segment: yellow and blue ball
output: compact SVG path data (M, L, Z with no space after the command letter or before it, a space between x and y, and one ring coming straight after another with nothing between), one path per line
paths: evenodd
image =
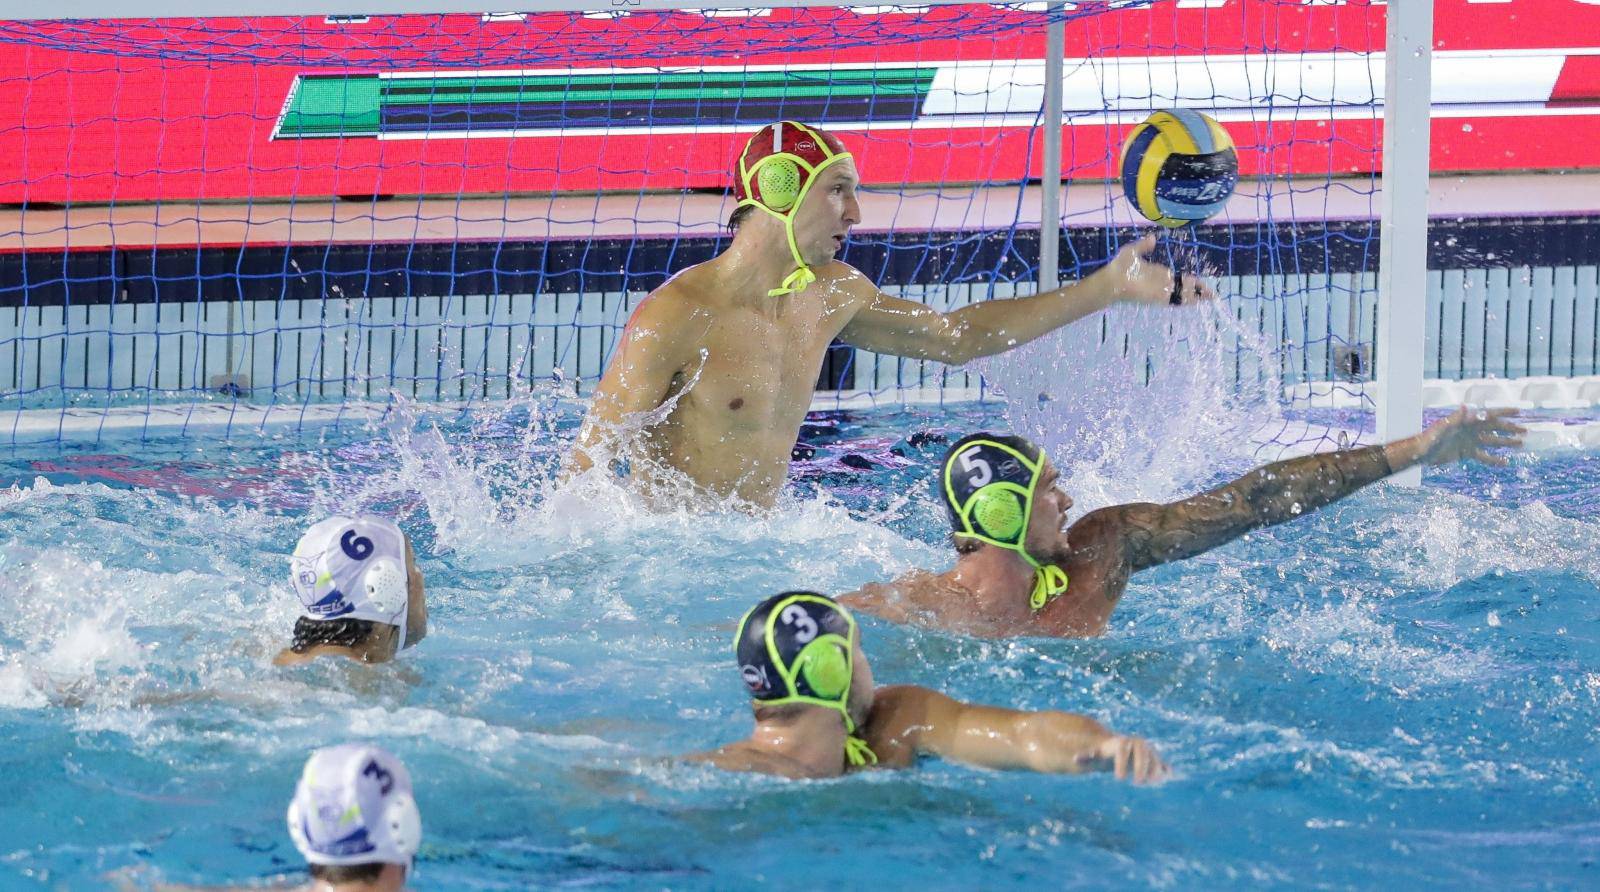
M1212 217L1224 208L1238 180L1238 163L1234 145L1226 131L1211 117L1187 108L1158 111L1133 129L1123 147L1120 168L1125 196L1143 216L1161 225L1174 228Z

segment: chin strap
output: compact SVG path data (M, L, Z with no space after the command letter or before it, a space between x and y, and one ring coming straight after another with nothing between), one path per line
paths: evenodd
M1033 610L1038 611L1067 590L1069 582L1069 576L1055 564L1036 565L1035 584L1030 599L1030 604Z
M767 291L769 298L803 291L812 283L816 281L816 274L807 266L802 265L786 276L779 287Z
M876 754L864 740L852 734L847 737L845 744L845 753L848 763L854 767L863 767L867 765L875 765L879 762Z

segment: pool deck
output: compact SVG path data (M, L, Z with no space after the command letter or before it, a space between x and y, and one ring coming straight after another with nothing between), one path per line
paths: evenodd
M0 252L30 250L301 244L346 244L658 237L711 237L720 234L733 204L721 193L617 194L439 198L398 197L375 200L318 199L243 203L169 202L0 209ZM905 191L863 191L861 231L964 231L1039 226L1040 186L1029 185L1020 196L1013 185L911 188ZM1600 172L1436 176L1431 182L1429 214L1436 218L1600 215ZM1371 219L1379 214L1378 180L1363 178L1245 180L1219 222ZM1067 225L1103 226L1109 201L1118 225L1141 224L1111 182L1069 182L1063 192L1063 218Z

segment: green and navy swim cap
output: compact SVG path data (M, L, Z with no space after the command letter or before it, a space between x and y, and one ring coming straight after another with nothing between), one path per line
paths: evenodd
M1035 585L1029 603L1036 611L1067 590L1068 575L1054 564L1041 564L1024 548L1033 504L1044 465L1044 454L1030 441L1017 436L979 432L959 439L946 454L936 485L939 498L944 502L955 534L969 537L1019 553L1035 570Z
M771 706L795 703L821 706L837 710L843 718L847 734L846 755L853 766L877 762L875 754L856 735L856 727L847 707L854 671L854 642L858 627L849 611L828 596L806 591L788 591L766 599L744 615L736 634L735 645L741 676L752 699Z

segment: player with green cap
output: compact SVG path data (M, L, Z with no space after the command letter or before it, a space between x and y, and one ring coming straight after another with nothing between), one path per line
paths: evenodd
M1524 430L1509 420L1510 410L1461 410L1416 435L1384 445L1303 456L1265 465L1230 483L1171 504L1133 503L1098 509L1067 526L1073 500L1058 487L1058 471L1035 445L1021 437L984 433L965 436L949 448L935 481L936 496L946 507L958 556L955 568L941 574L915 570L890 584L871 584L839 598L842 604L885 618L989 637L1038 635L1075 637L1101 635L1134 572L1201 554L1259 528L1281 523L1312 512L1413 464L1445 464L1469 458L1500 465L1506 460L1490 450L1519 447Z
M828 778L864 768L909 768L921 756L934 756L984 767L1028 769L1048 773L1079 773L1104 769L1137 783L1158 782L1170 771L1145 739L1114 734L1088 717L1056 711L1028 712L964 703L927 688L912 686L876 687L860 642L860 631L849 611L830 598L813 592L793 591L767 598L745 615L734 638L740 674L754 709L756 726L749 738L690 757L729 770L765 773L794 778Z
M658 505L680 506L685 492L762 507L773 503L786 478L792 447L809 406L830 345L838 341L883 354L958 364L1011 349L1121 301L1166 306L1174 290L1171 270L1143 258L1156 248L1153 235L1124 246L1109 262L1080 280L1030 296L976 302L947 313L884 293L862 273L836 258L863 217L857 159L840 138L817 126L782 120L757 130L733 159L733 237L721 255L677 273L637 306L602 377L563 474L570 476L597 467L621 473ZM1179 291L1196 301L1212 294L1199 280L1185 274Z

